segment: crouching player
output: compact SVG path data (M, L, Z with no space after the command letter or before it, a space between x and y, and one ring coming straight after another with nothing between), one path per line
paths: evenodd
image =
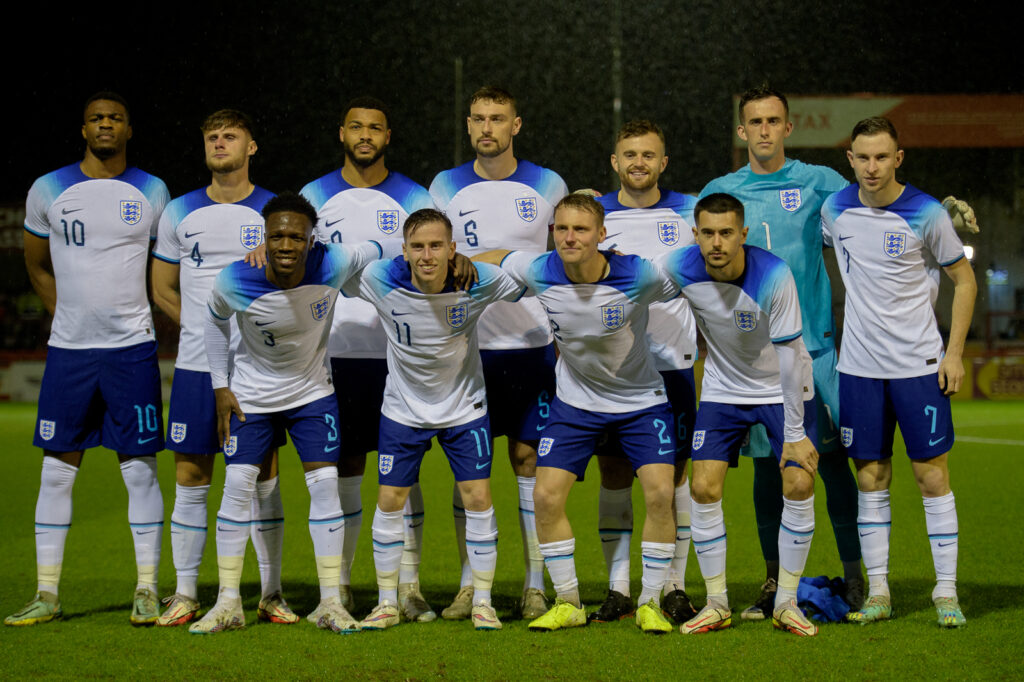
M421 461L434 435L446 453L466 510L466 546L473 577L472 621L478 631L502 628L491 602L491 590L496 564L497 529L489 486L492 452L484 382L476 331L477 320L488 304L500 300L515 301L525 290L493 265L477 264L478 281L466 291L455 290L449 262L455 250L450 220L436 209L421 209L411 214L403 226L403 257L372 263L345 285L345 295L358 295L374 304L385 328L389 330L387 356L388 372L382 408L379 441L379 496L371 530L380 602L359 625L364 630L382 630L399 624L398 591L404 532L403 509L412 485L418 480Z
M565 507L573 482L583 479L587 463L602 434L615 435L642 485L647 513L642 537L643 578L636 623L646 633L665 633L673 629L657 605L675 549L676 526L673 508L675 445L675 424L662 379L649 352L646 334L649 303L673 299L679 291L650 261L597 250L605 235L603 207L589 196L571 193L555 207L553 235L556 251L543 254L495 250L476 257L501 263L503 269L529 288L544 305L560 354L556 367L556 395L538 451L537 481L534 496L539 546L556 591L555 607L529 624L530 630L547 631L587 624L579 596L574 559L575 541Z
M264 271L237 261L220 272L211 291L205 336L218 417L218 433L226 461L225 487L216 527L220 589L216 605L188 630L193 633L211 633L244 627L239 587L259 466L280 430L287 429L301 458L311 499L309 520L322 602L307 618L321 628L343 633L358 630L358 624L342 606L339 591L343 519L337 487L338 429L337 405L325 363L326 343L333 307L342 282L382 254L380 245L372 241L353 246L314 243L315 208L296 194L282 194L267 202L262 211L265 221L268 265ZM228 384L229 319L235 315L241 338Z
M744 206L732 195L714 193L700 200L695 207L697 245L669 253L660 261L687 298L709 346L692 444L693 464L691 526L694 547L707 588L707 606L679 628L684 634L708 632L730 626L731 618L726 589L726 534L722 505L723 487L730 459L735 457L750 425L763 424L782 470L784 507L779 535L780 573L773 615L773 626L801 635L816 635L817 629L796 606L796 590L807 559L814 528L813 491L818 454L813 444L813 390L810 358L801 339L801 317L793 276L784 261L759 248L745 246Z

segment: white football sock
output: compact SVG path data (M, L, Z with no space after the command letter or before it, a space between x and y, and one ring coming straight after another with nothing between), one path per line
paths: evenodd
M40 487L35 513L35 542L36 546L38 590L48 592L57 595L66 538L72 519L72 491L78 468L52 456L43 456Z
M220 589L220 595L226 598L240 598L239 590L245 549L248 540L252 506L252 498L255 493L256 480L259 473L259 467L248 464L228 464L225 469L225 479L223 496L216 520L216 540Z
M404 542L404 534L403 509L385 513L377 506L373 519L372 530L373 554L380 602L387 601L397 606L398 600L399 571Z
M666 581L665 589L666 593L677 590L685 591L685 574L691 540L691 497L688 480L684 480L681 485L675 488L676 521L677 525L675 547L673 558Z
M156 456L145 456L130 458L119 465L128 494L128 518L135 549L138 578L136 589L148 589L156 593L157 586L164 513L163 501L157 476Z
M468 559L472 569L474 592L473 604L485 603L490 604L492 587L496 566L497 553L496 549L498 533L493 506L483 511L466 511L466 539Z
M643 541L641 545L642 551L642 589L638 604L642 605L647 603L651 600L657 601L665 585L666 578L675 550L675 544Z
M566 540L539 544L540 551L545 561L545 565L551 578L556 594L560 598L577 606L581 606L578 590L578 583L574 560L575 539L571 538Z
M207 502L210 485L188 486L176 484L174 508L172 512L170 529L173 561L175 567L177 583L175 592L197 600L197 581L207 536L208 516Z
M519 519L523 546L525 570L524 589L533 589L544 590L544 560L539 551L533 495L536 481L535 477L516 476L519 499Z
M887 578L888 573L889 541L891 526L890 494L888 490L869 492L858 491L858 530L863 559L869 583L869 596L890 596Z
M775 603L776 607L796 600L799 581L805 567L814 531L814 495L805 500L793 500L783 497L783 508L778 540L780 567Z
M931 548L936 576L936 586L933 591L932 598L948 597L955 598L958 551L958 523L954 496L952 492L943 496L931 498L923 497L927 532Z
M709 601L714 598L717 603L724 607L728 605L725 574L726 566L727 540L721 499L714 503L703 504L692 501L691 520L692 538L700 569L707 586L707 594Z
M344 538L341 552L340 585L351 585L351 569L354 558L361 529L362 513L361 493L362 475L338 478L337 485L340 502L344 515Z
M252 521L250 529L250 535L257 559L261 581L261 598L267 598L282 591L281 580L281 571L283 548L284 512L280 493L279 476L272 479L257 482L252 504Z
M626 596L630 596L630 548L633 524L632 487L615 490L601 486L599 490L598 509L599 536L609 578L609 588Z
M399 579L399 584L419 583L419 571L425 516L423 498L420 485L417 481L411 486L403 511L404 537L404 545L401 560Z
M343 540L347 530L338 494L337 468L333 466L326 466L305 473L305 478L310 497L309 528L313 545L321 596L321 600L332 598L341 599L339 586L341 577Z
M461 565L460 588L472 585L472 572L466 551L466 511L464 507L460 493L456 484L453 488L453 514L456 539Z

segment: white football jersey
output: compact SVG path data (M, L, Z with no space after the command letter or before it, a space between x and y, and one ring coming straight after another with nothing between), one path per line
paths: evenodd
M783 403L783 396L779 362L773 343L783 343L801 337L802 329L798 295L792 274L783 260L757 247L745 246L745 269L738 279L728 282L715 281L708 273L698 245L671 252L658 261L687 299L708 346L701 389L701 400L731 404L756 404ZM805 399L813 397L809 358L805 365Z
M150 242L156 235L158 219L169 198L166 186L160 179L131 166L115 178L93 179L82 173L78 162L37 178L27 196L25 229L37 237L48 239L57 297L49 344L61 348L118 348L155 340L147 292L146 271Z
M520 159L516 171L506 179L494 181L482 179L473 169L474 161L438 174L431 183L430 193L436 207L445 213L452 222L458 251L469 256L493 249L522 250L533 252L547 251L549 228L553 221L554 206L568 193L565 183L557 173ZM536 300L525 299L516 303L496 303L485 312L479 324L481 347L489 350L541 347L551 343L551 332L542 308Z
M264 242L264 222L261 212L265 203L275 195L258 186L244 200L234 203L218 203L210 199L204 187L177 198L169 203L160 218L157 242L152 255L160 260L179 266L179 285L181 300L179 347L175 367L186 370L208 372L209 366L206 354L204 333L208 299L216 277L223 268L239 259ZM232 347L237 346L237 333L232 332Z
M678 288L652 263L636 256L620 256L606 252L610 272L596 284L580 284L571 282L557 253L512 252L504 260L501 267L529 290L543 306L559 352L556 368L557 397L573 407L594 412L621 413L639 410L668 401L664 386L648 347L646 333L649 303L669 300L678 294Z
M234 361L234 371L230 378L230 386L244 412L264 413L281 411L304 405L334 393L326 361L326 347L332 309L342 284L357 271L382 255L380 245L373 242L349 245L330 245L314 244L307 256L305 277L298 287L283 290L267 280L265 269L254 268L240 261L226 267L217 277L209 299L209 314L222 322L235 315L241 339ZM226 367L216 367L212 361L218 354L211 352L211 377L214 389L229 386Z
M498 300L515 301L523 294L524 288L498 268L485 264L476 264L479 279L468 292L454 290L450 284L438 294L424 294L412 284L409 265L402 256L393 260L373 262L344 286L343 294L359 296L374 304L382 325L388 328L388 374L381 413L394 421L417 428L446 428L470 422L487 414L486 395L477 338L477 320L488 304Z
M860 203L858 185L852 185L827 199L821 211L823 236L826 245L833 246L846 290L844 329L838 369L847 374L871 378L910 378L935 373L945 350L933 312L939 285L939 268L951 265L964 257L963 245L957 236L947 213L936 199L907 184L896 202L884 208L869 208Z
M300 193L312 203L318 214L316 233L319 240L326 243L352 243L374 240L384 245L393 240L401 244L403 227L408 215L420 209L434 207L429 194L422 186L399 173L390 170L384 181L374 187L364 188L353 187L343 179L340 170L336 170L304 186ZM386 346L385 332L372 305L358 298L340 298L336 304L328 347L328 357L384 359Z
M661 198L656 204L645 208L624 207L618 200L618 193L612 193L596 199L605 207L606 238L601 248L653 259L672 249L693 244L693 209L697 200L692 196L662 190ZM691 368L697 358L696 326L686 299L679 297L668 302L651 304L647 336L658 371L666 371Z

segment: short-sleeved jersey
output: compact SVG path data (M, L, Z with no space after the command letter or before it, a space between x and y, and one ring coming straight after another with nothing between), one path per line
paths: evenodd
M598 198L605 210L606 239L602 244L602 248L654 259L669 250L693 244L693 209L697 199L688 195L662 190L660 200L648 208L634 208L623 206L618 199L618 193L611 193ZM679 297L670 301L651 304L647 337L659 371L691 368L697 357L696 327L686 299Z
M326 243L351 243L373 240L383 243L392 240L403 241L402 229L408 216L417 210L434 206L426 189L400 173L390 171L384 181L372 187L354 187L344 180L339 169L307 184L300 192L317 210L318 217L316 233L319 240ZM342 298L337 301L328 346L328 355L332 357L384 359L386 350L385 330L381 328L376 312L370 303L357 298Z
M933 314L939 286L939 266L947 267L964 257L963 245L957 236L947 213L936 199L907 184L896 202L882 208L868 208L859 200L859 185L853 185L827 199L821 213L821 227L826 244L834 245L840 272L846 287L844 331L838 369L844 373L870 378L907 378L936 373L945 348Z
M438 174L431 183L430 193L436 207L447 215L453 224L458 251L469 256L493 249L522 250L540 253L547 249L549 227L553 222L554 205L568 193L565 183L557 173L520 159L515 172L504 180L486 180L476 173L471 162ZM526 348L545 346L551 342L551 333L542 308L535 300L527 299L515 303L499 302L485 312L479 324L481 348L491 350Z
M700 194L701 198L715 192L732 194L744 204L745 224L750 228L745 243L768 250L785 261L792 273L798 290L804 330L803 341L810 352L834 347L834 324L832 314L831 287L825 268L820 235L820 210L825 199L834 192L848 186L849 182L833 169L786 159L782 169L770 174L756 174L748 165L738 171L711 181Z
M669 300L678 295L678 288L651 262L634 255L622 256L602 251L608 262L608 274L598 282L590 284L573 283L566 275L563 263L556 252L544 253L513 252L504 259L501 267L529 290L542 304L559 351L556 367L556 391L559 399L576 408L597 412L624 413L668 402L663 382L648 347L646 333L649 303Z
M699 246L694 245L668 254L660 259L660 263L688 300L708 346L701 391L701 400L731 404L762 404L783 402L779 361L772 343L783 343L800 337L802 332L798 295L791 272L783 260L757 247L745 246L745 268L739 278L729 282L715 281L707 272Z
M359 296L374 304L382 325L388 328L388 373L381 413L393 421L417 428L446 428L470 422L487 414L486 395L477 337L477 320L488 304L500 300L517 301L525 289L498 268L487 264L476 264L478 279L468 292L455 290L450 284L437 294L424 294L412 284L409 264L400 256L393 260L373 262L344 286L343 294Z
M146 270L151 239L155 238L159 216L169 199L167 188L161 180L132 166L114 178L95 179L85 176L78 162L40 177L33 184L27 196L25 230L38 237L47 239L56 283L57 298L49 345L68 349L124 347L154 340L152 319L147 295Z
M257 413L276 412L304 405L333 393L325 358L331 313L340 288L346 279L382 254L380 245L372 242L350 245L314 245L308 253L304 278L296 288L282 289L267 280L266 271L239 261L228 266L217 276L209 300L210 315L225 321L235 314L241 340L234 358L234 372L230 378L230 386L243 410ZM228 386L228 379L211 368L213 388Z
M264 220L261 214L264 204L275 195L258 186L244 199L235 203L218 203L210 199L204 187L177 198L169 203L160 218L157 242L152 256L163 261L179 266L179 288L181 297L180 334L176 368L205 372L209 371L204 338L207 303L215 278L224 267L244 257L246 253L264 242Z

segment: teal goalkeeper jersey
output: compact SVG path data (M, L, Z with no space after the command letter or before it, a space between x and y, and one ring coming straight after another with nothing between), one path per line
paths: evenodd
M840 174L828 167L805 164L788 158L780 170L771 174L754 174L748 165L735 172L711 181L702 191L700 197L719 192L733 195L745 205L745 225L749 228L746 243L765 249L783 259L791 269L796 283L803 322L803 338L808 351L813 352L834 347L834 325L831 307L831 288L823 260L820 212L826 197L850 184Z

